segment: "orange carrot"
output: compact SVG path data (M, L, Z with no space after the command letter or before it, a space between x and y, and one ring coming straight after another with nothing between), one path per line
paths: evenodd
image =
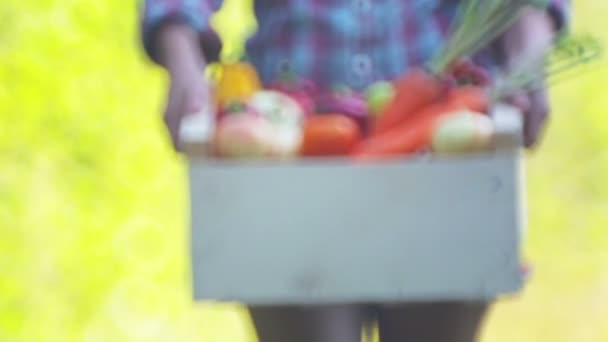
M487 113L490 105L490 99L485 89L481 87L475 86L462 86L451 89L451 90L448 94L448 101L452 102L456 102L462 104L466 108L471 111L481 113Z
M395 95L382 111L378 119L373 123L372 134L376 134L385 132L396 126L405 118L410 114L417 111L430 104L438 98L441 93L442 87L440 81L422 69L413 68L405 76L396 81L395 87L396 91Z

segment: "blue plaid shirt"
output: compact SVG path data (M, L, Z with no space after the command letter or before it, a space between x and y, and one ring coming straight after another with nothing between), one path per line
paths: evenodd
M301 76L311 79L320 85L346 84L358 90L375 81L392 79L404 73L408 66L423 64L435 54L447 37L449 26L456 14L460 0L257 0L254 7L258 25L257 33L247 42L247 56L259 72L264 83L268 84L278 77L281 71L288 68ZM172 21L180 21L189 25L200 34L201 46L208 60L216 59L221 46L219 39L209 25L210 16L221 6L221 0L146 0L143 7L142 29L144 48L151 59L157 61L153 44L155 33L162 24ZM568 21L569 0L551 0L548 9L555 19L559 29ZM482 65L496 63L496 51L489 50L479 55Z

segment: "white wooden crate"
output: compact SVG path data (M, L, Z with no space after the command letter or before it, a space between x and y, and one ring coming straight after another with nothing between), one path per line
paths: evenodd
M246 304L298 304L384 302L423 300L484 299L516 292L521 288L520 256L521 234L524 225L522 163L519 146L521 127L520 116L505 106L493 113L500 132L496 151L482 155L397 161L371 165L351 165L339 160L299 160L287 163L222 161L191 158L189 165L191 207L191 246L194 298L207 301L234 301Z

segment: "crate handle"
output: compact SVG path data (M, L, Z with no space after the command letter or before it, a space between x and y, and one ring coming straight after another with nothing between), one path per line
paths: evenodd
M216 127L215 116L215 109L213 105L208 103L197 113L185 115L179 127L178 136L179 145L182 152L190 158L199 158L209 156L212 148L213 133Z
M494 144L496 149L517 149L523 146L523 115L519 109L511 105L503 103L500 103L494 106L490 114L494 124L495 133L494 134Z

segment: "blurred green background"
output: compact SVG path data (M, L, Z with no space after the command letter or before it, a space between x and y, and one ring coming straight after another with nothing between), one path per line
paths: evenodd
M121 0L2 0L0 7L0 287L0 341L133 341L218 341L253 342L251 324L239 306L191 304L189 294L186 185L183 161L170 151L159 114L162 109L166 76L144 58L138 41L137 8L133 2ZM593 342L608 341L608 115L608 97L604 96L608 74L608 64L605 60L552 90L554 113L543 147L528 157L530 229L525 251L537 270L525 291L515 298L504 299L494 307L483 331L483 342ZM592 33L608 44L606 25L608 2L599 0L575 1L574 31ZM234 15L246 1L228 1L223 15ZM239 27L229 27L228 37L238 36Z

